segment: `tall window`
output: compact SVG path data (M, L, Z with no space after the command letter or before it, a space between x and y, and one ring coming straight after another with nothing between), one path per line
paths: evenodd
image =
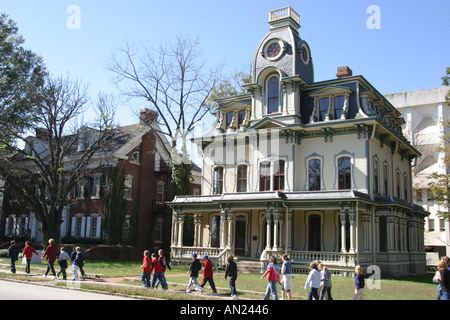
M260 191L270 191L270 161L260 162Z
M400 186L400 173L398 170L396 173L396 185L397 197L399 198L401 197Z
M324 121L329 108L329 100L328 98L324 98L319 100L319 121Z
M242 125L244 122L246 115L246 110L242 110L238 112L238 126Z
M350 158L348 157L342 157L338 159L338 177L339 187L338 185L339 190L351 189L351 165Z
M285 161L283 160L278 160L274 162L274 178L273 176L274 183L273 190L277 190L281 191L285 189Z
M267 112L270 113L268 114L278 112L279 102L279 82L278 77L274 76L268 80L268 110Z
M232 126L232 121L234 117L234 112L229 112L227 113L226 114L226 128L230 128L228 127Z
M345 97L343 96L336 96L334 99L334 119L340 119L343 110L345 99Z
M214 167L213 186L213 194L222 194L223 192L223 167L216 167L215 169Z
M385 163L383 170L383 174L384 188L384 195L388 195L388 167Z
M309 178L308 176L309 182L309 186L308 190L310 191L314 191L321 190L321 181L320 183L321 175L321 161L318 159L311 159L308 166L309 168L308 173L309 171Z
M379 182L378 165L378 160L376 159L374 159L373 167L374 175L374 192L375 194L379 194Z
M237 192L246 192L247 190L247 166L245 165L241 165L237 167Z
M406 173L403 177L403 182L404 196L404 200L406 201L408 200L407 193L408 195L407 189L408 191L407 186L407 178Z

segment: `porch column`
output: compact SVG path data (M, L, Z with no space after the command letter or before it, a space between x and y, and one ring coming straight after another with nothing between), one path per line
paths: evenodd
M388 252L392 252L395 251L395 246L394 229L395 227L394 222L395 224L394 218L392 215L388 215L387 218L387 236Z
M194 218L194 224L195 228L194 233L194 246L197 247L201 246L201 230L202 216L198 215L195 215Z
M341 210L340 214L341 232L341 252L345 253L347 252L346 245L346 212L342 212Z
M349 251L352 253L356 252L355 251L355 242L356 236L355 238L356 233L355 231L356 225L355 223L356 217L355 213L352 210L349 214L350 232L350 247Z
M279 240L279 249L281 249L285 248L285 244L286 245L282 235L284 228L284 218L281 214L279 217L279 235L280 233Z
M364 214L363 217L363 222L364 244L363 251L370 251L371 247L371 243L370 239L372 239L372 234L370 226L371 218L369 214Z
M225 239L226 232L226 214L225 212L221 212L220 227L220 248L224 248L225 246L226 237Z
M278 243L279 227L278 222L279 224L279 213L278 211L274 211L273 217L274 227L274 237L273 250L278 250Z
M172 217L172 222L171 239L171 246L176 246L178 242L177 240L178 230L177 214L174 210Z
M179 214L177 215L178 223L178 245L179 247L183 246L183 238L184 220L184 214Z
M292 249L291 244L291 229L292 215L288 210L285 215L285 250L287 254Z
M232 237L233 231L233 214L229 213L228 213L227 217L228 225L228 232L227 243L226 247L230 249L232 248Z
M266 212L266 250L270 250L272 249L271 244L271 226L272 218L270 212Z

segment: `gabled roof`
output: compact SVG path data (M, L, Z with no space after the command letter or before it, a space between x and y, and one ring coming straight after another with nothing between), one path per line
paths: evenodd
M263 118L253 124L248 128L247 127L246 131L251 130L263 129L278 128L286 128L287 124L283 122L276 119L270 118L266 116L263 117Z

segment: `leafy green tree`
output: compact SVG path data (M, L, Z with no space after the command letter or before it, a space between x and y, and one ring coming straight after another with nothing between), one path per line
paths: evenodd
M444 129L444 134L441 138L441 142L438 151L444 153L444 159L443 164L445 169L444 173L440 173L436 172L430 175L431 182L429 184L429 190L433 196L433 198L438 204L441 209L437 212L441 217L450 219L449 205L450 197L450 119L447 118L443 120L442 124ZM442 81L443 85L448 86L450 85L450 67L448 67L446 71L446 76L442 77ZM450 107L450 89L446 96L446 104Z
M16 132L21 132L29 128L33 120L33 115L34 109L37 103L37 91L44 83L44 78L47 74L41 57L23 47L24 39L18 33L18 29L15 22L9 18L4 14L0 14L0 128L8 127ZM0 130L0 145L4 146L2 141L14 139L3 130Z

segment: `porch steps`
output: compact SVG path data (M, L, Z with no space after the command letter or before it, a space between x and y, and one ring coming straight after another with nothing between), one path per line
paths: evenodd
M260 274L261 270L261 262L257 259L250 259L247 257L236 257L235 261L237 265L238 271L238 273L255 273Z

